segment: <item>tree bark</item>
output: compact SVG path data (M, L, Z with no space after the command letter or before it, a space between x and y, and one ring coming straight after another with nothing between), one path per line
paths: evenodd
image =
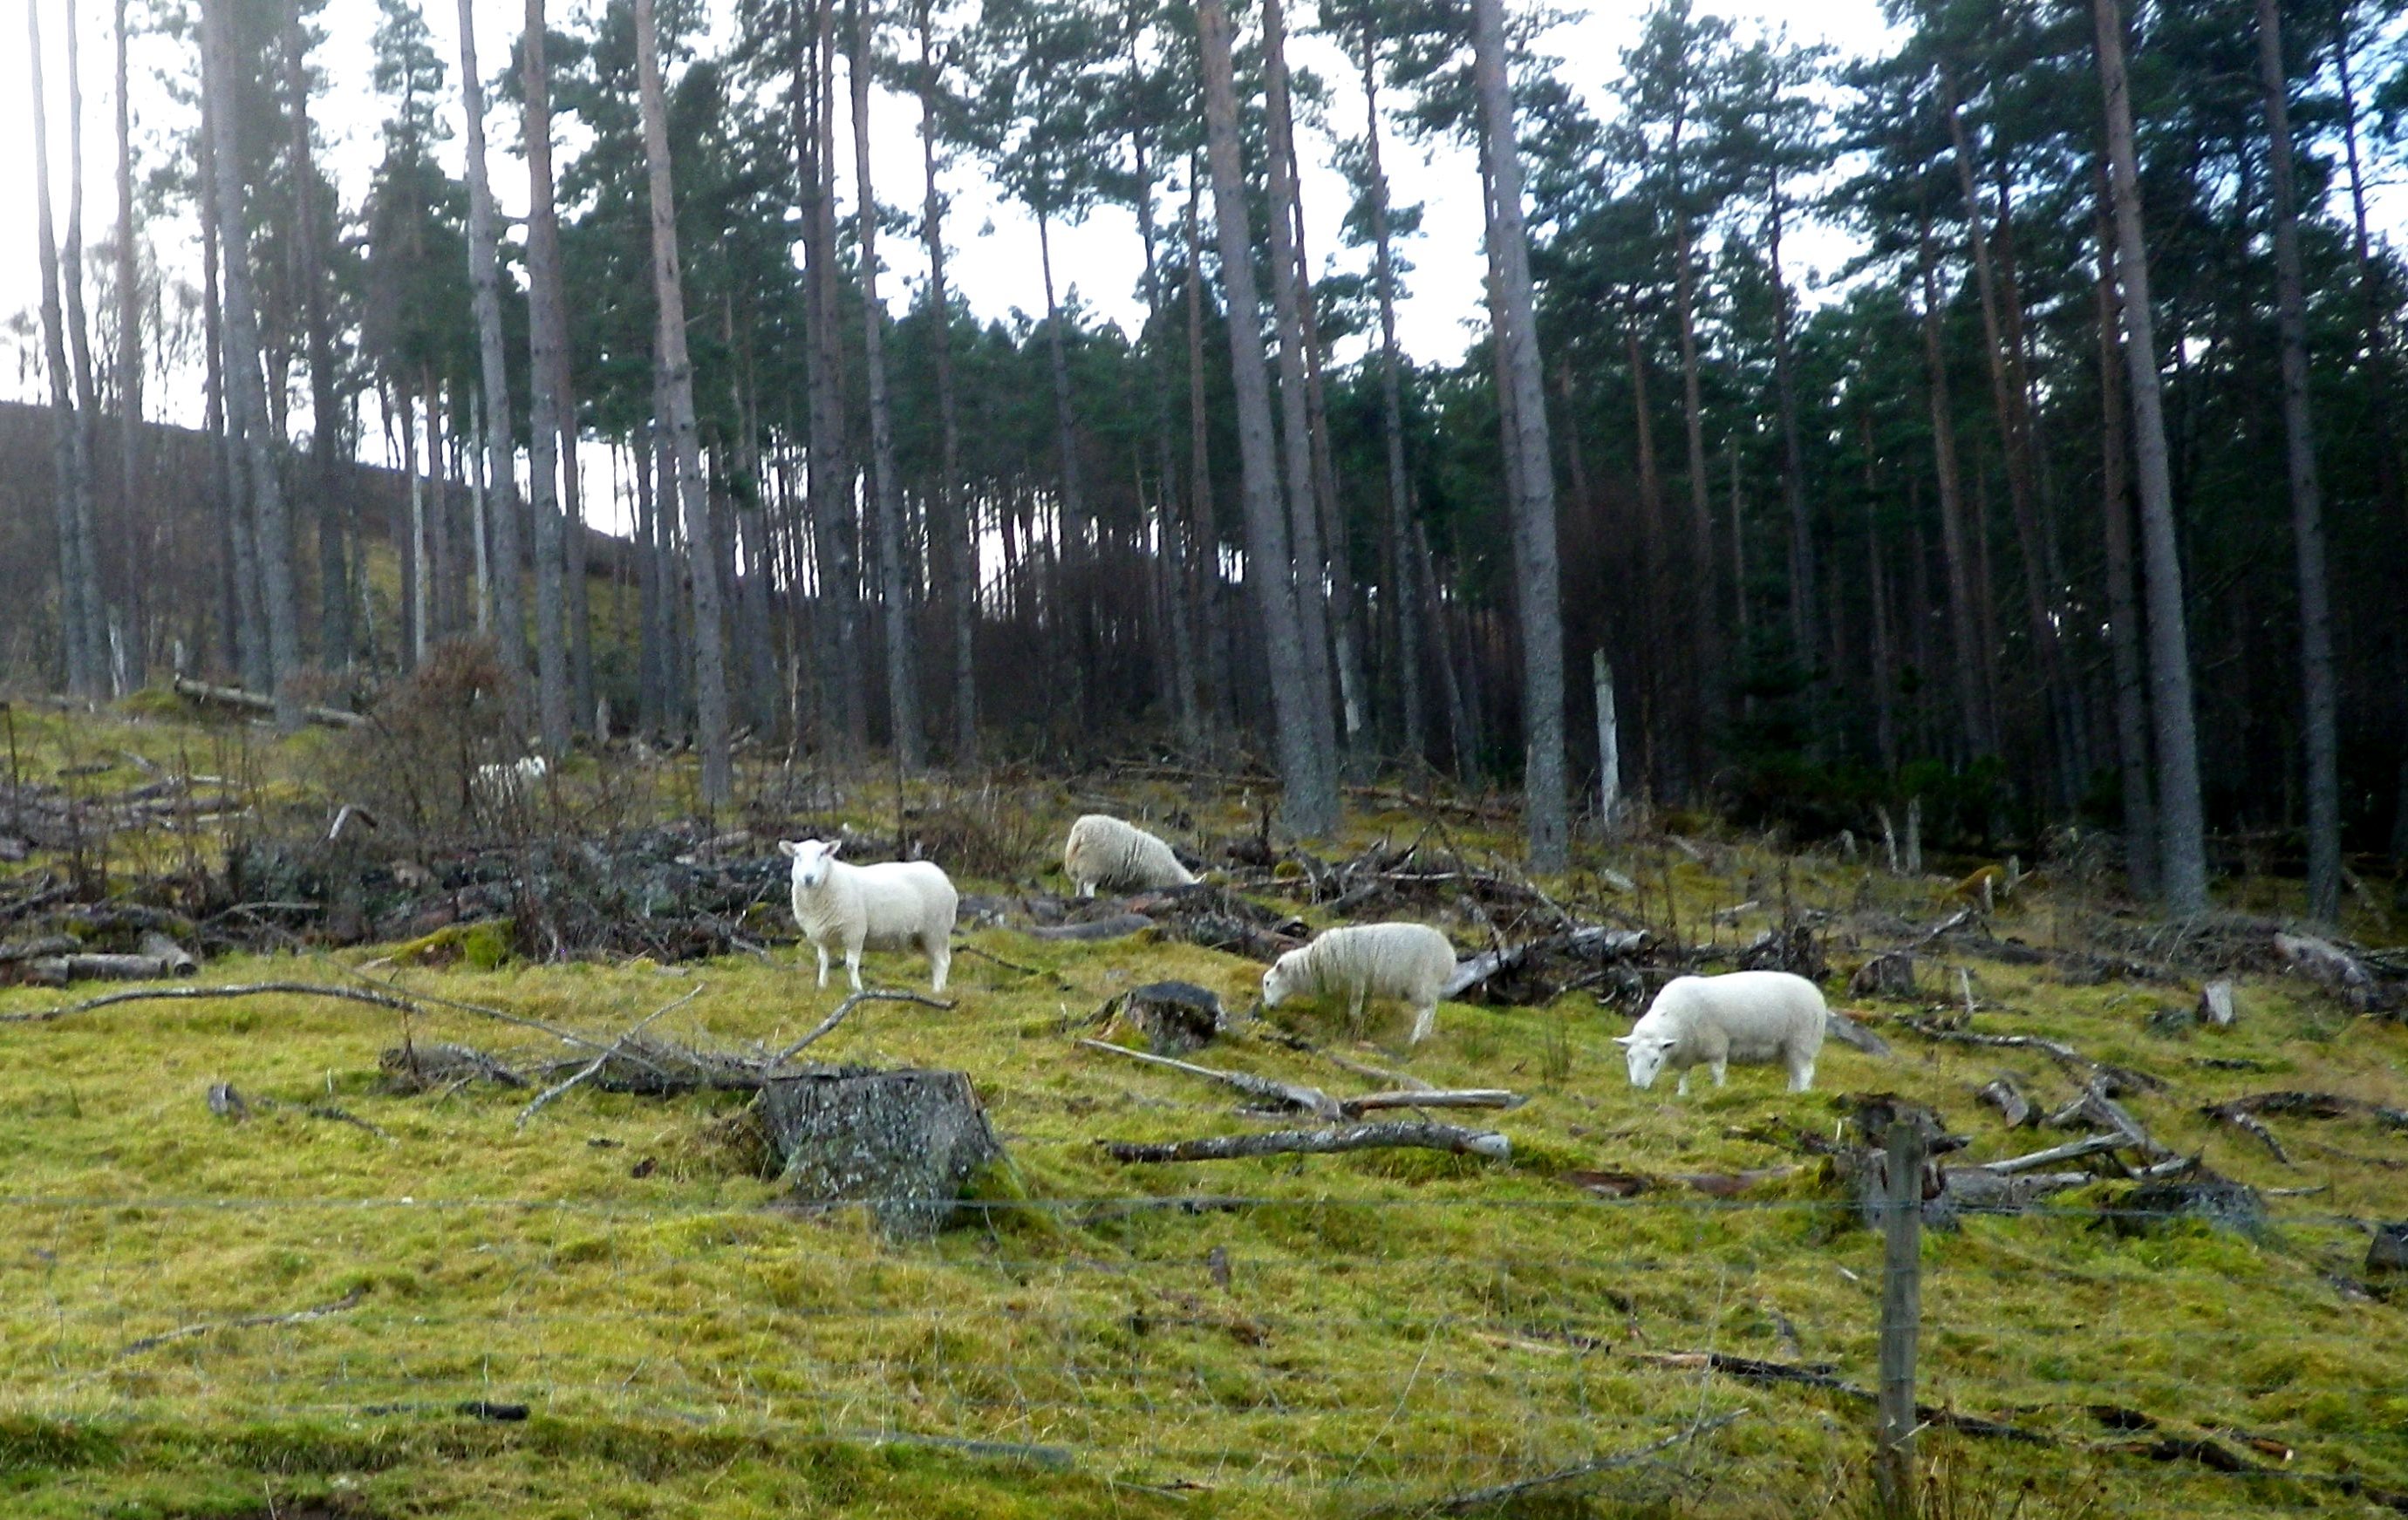
M1569 831L1564 723L1565 701L1559 575L1552 454L1548 439L1543 380L1522 203L1522 172L1507 65L1502 0L1474 0L1475 88L1481 102L1485 153L1495 192L1494 237L1490 250L1506 321L1498 340L1505 351L1517 434L1507 445L1521 462L1513 518L1517 597L1523 656L1523 709L1526 744L1525 817L1531 870L1559 872L1568 865ZM1703 468L1693 443L1693 466Z
M552 155L550 91L544 0L525 0L521 54L522 122L529 175L527 261L530 348L528 509L531 521L537 609L537 686L538 724L545 753L566 754L573 736L571 656L564 596L564 549L558 486L562 433L561 396L567 363L565 293ZM472 221L476 184L481 180L481 94L477 93L470 0L459 0L465 94L469 103ZM516 580L515 554L504 557L504 580ZM519 630L506 624L507 642L515 647Z
M2105 164L2098 171L2098 196L2094 220L2098 254L2098 295L2101 401L2101 495L2112 668L2114 691L2128 885L2136 896L2154 899L2158 892L2158 846L2149 771L2147 699L2133 552L2124 361Z
M1192 155L1189 167L1190 193L1184 219L1187 255L1185 274L1190 438L1190 508L1197 542L1192 591L1198 599L1205 636L1212 712L1224 725L1235 721L1235 701L1227 639L1223 625L1219 546L1210 458L1209 400L1206 386L1200 209L1202 172Z
M1315 750L1320 729L1314 711L1277 466L1240 145L1226 0L1199 0L1198 10L1211 163L1239 423L1247 536L1246 579L1252 588L1269 671L1284 825L1301 837L1320 837L1333 830L1340 817L1335 771Z
M1396 332L1396 285L1391 228L1389 186L1382 157L1377 78L1377 31L1367 22L1363 38L1363 70L1367 114L1367 145L1377 293L1380 305L1383 426L1388 495L1388 533L1396 582L1388 590L1388 599L1395 609L1397 687L1406 766L1416 768L1425 764L1427 749L1421 687L1418 612L1408 590L1414 557L1408 538L1409 492L1401 403L1401 358Z
M1675 278L1674 281L1690 500L1691 575L1695 577L1695 594L1691 597L1691 656L1696 685L1690 698L1694 751L1702 752L1704 727L1716 710L1720 652L1713 611L1719 601L1713 594L1714 568L1696 313L1694 233L1686 202L1688 190L1680 159L1681 122L1675 122L1668 150L1672 161ZM1701 752L1691 756L1702 765Z
M903 566L903 503L896 459L883 349L884 310L877 294L877 211L872 185L869 113L872 30L867 0L853 0L853 51L849 71L853 130L861 293L864 308L864 347L870 423L874 499L881 552L879 568L892 740L898 767L909 775L924 766L910 606Z
M701 756L701 800L706 809L722 810L734 800L720 582L710 507L702 471L675 216L674 185L652 0L634 0L639 95L647 156L652 259L659 317L658 345L677 478L687 529L688 559L693 582L694 676L698 751Z
M236 78L227 0L206 0L202 6L204 92L217 103L211 115L216 207L222 247L228 397L234 424L243 437L267 654L280 729L290 733L301 724L300 706L294 682L300 671L299 638L288 520L278 470L279 439L271 435L261 377L259 329L245 226L244 194L232 102Z
M339 671L351 665L352 641L349 573L344 555L345 495L338 480L340 414L336 387L334 325L326 296L325 247L318 217L317 187L309 122L306 39L298 0L284 0L282 44L295 218L294 227L310 380L311 417L310 481L314 500L320 581L320 662L327 671Z
M62 280L49 179L48 122L37 0L29 0L27 7L36 189L36 221L42 284L42 323L53 411L53 465L60 570L60 621L66 689L79 695L96 696L105 693L86 601L88 581L79 524L91 496L89 437L77 408L65 338L61 289Z
M1987 652L1979 634L1972 583L1971 557L1965 530L1960 477L1941 328L1941 310L1928 213L1919 208L1918 244L1923 330L1944 564L1946 572L1959 722L1971 755L1978 758L1997 753L1997 739L1985 701L1983 676Z
M117 314L116 387L119 415L121 522L125 537L129 575L124 600L130 680L136 687L147 682L152 533L142 499L142 435L143 384L140 282L136 251L137 218L133 186L130 124L127 0L117 0L114 8L115 73L116 183L120 210L116 252Z
M83 277L83 199L82 99L78 5L64 5L67 76L70 182L62 275L67 337L74 377L76 445L79 457L77 530L79 560L84 582L82 607L93 683L91 695L106 697L119 694L121 682L112 654L111 622L100 558L97 513L97 467L93 452L99 412Z
M1812 678L1822 653L1815 620L1817 572L1811 520L1805 493L1804 469L1794 376L1790 294L1783 271L1781 251L1784 224L1782 190L1777 175L1770 184L1767 243L1774 302L1775 375L1779 421L1783 436L1783 489L1789 527L1790 630L1802 666Z
M1163 661L1172 714L1183 751L1193 755L1201 750L1201 732L1197 707L1193 628L1188 615L1184 535L1171 448L1170 402L1175 384L1166 326L1165 304L1153 212L1154 172L1146 156L1142 131L1130 135L1137 189L1136 210L1145 263L1144 288L1148 308L1147 336L1162 375L1153 404L1159 485L1155 514L1157 532L1155 552L1163 626L1169 645Z
M805 277L809 335L814 357L809 386L809 492L817 590L813 661L822 691L823 748L832 753L857 755L867 747L867 711L857 645L857 566L842 520L850 514L852 472L847 448L833 179L833 0L791 0L795 134L806 259ZM810 5L812 33L805 36L802 7Z
M975 658L975 641L980 580L971 501L961 481L959 419L951 346L951 301L946 281L942 221L943 200L938 188L937 64L934 55L930 0L920 0L917 16L921 47L922 141L925 181L923 235L930 265L928 295L939 420L940 454L935 492L937 514L947 536L946 563L951 582L945 600L952 639L953 764L966 768L977 765L979 750Z
M580 431L567 348L564 340L556 391L560 430L560 480L565 551L563 567L566 618L568 636L573 728L604 739L596 699L588 577L589 557L579 449Z
M2131 383L2134 452L2143 549L2165 902L2174 912L2199 912L2208 906L2204 832L2186 613L2142 216L2141 194L2124 52L2123 22L2117 0L2093 0L2109 155L2120 286L2124 294L2127 366Z
M1297 581L1297 598L1309 684L1307 718L1312 724L1314 763L1329 775L1316 783L1336 796L1339 731L1334 710L1326 558L1313 475L1307 368L1292 208L1295 202L1283 0L1262 0L1268 204L1267 216L1272 308L1280 341L1278 354L1280 422L1283 478Z
M2335 692L2325 536L2309 390L2310 375L2293 145L2276 0L2256 0L2260 81L2268 125L2284 423L2299 581L2307 819L2307 903L2310 918L2329 925L2339 922L2342 868Z

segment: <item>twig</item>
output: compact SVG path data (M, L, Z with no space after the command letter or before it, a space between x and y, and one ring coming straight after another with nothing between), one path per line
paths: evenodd
M2078 1070L2086 1077L2105 1076L2123 1085L2161 1090L2165 1083L2142 1072L2092 1060L2070 1045L2043 1037L2028 1035L1991 1035L1945 1025L1931 1020L1908 1018L1897 1021L1903 1026L1928 1039L1947 1042L2002 1048L2036 1049Z
M1426 1088L1377 1093L1339 1098L1339 1111L1350 1118L1372 1111L1400 1109L1466 1109L1512 1110L1521 1107L1528 1100L1523 1096L1502 1089L1438 1090Z
M1503 1134L1425 1122L1394 1122L1341 1126L1311 1131L1286 1130L1157 1143L1098 1141L1114 1160L1136 1163L1164 1163L1228 1159L1283 1154L1329 1154L1373 1148L1416 1147L1503 1159L1510 1157L1510 1142Z
M871 988L853 993L815 1027L766 1062L765 1072L772 1073L793 1056L832 1031L858 1005L867 1001L894 1001L910 1002L950 1011L958 1006L954 1002L902 989Z
M256 1314L218 1321L200 1322L132 1341L116 1353L118 1358L127 1357L177 1341L225 1329L283 1326L308 1322L353 1309L362 1301L364 1290L355 1288L342 1298L315 1308L281 1314Z
M1082 1038L1076 1042L1082 1047L1186 1073L1226 1085L1243 1093L1325 1118L1340 1117L1340 1104L1318 1088L1297 1086L1247 1073L1223 1070L1138 1051L1112 1043Z
M1658 1454L1719 1430L1752 1412L1742 1408L1694 1423L1684 1429L1640 1448L1574 1465L1538 1476L1465 1492L1425 1505L1392 1505L1369 1512L1377 1515L1409 1508L1437 1513L1459 1514L1498 1505L1539 1489L1639 1464Z
M542 1092L522 1110L513 1127L522 1130L531 1118L552 1100L594 1075L638 1032L665 1014L693 1000L707 985L698 982L681 997L656 1010L624 1031L590 1063L574 1074Z
M0 1023L47 1022L119 1004L145 1000L202 1000L272 995L321 997L358 1002L405 1012L423 1011L409 996L321 984L280 982L224 985L134 988L70 1004L22 1013L0 1014Z
M1021 974L1035 976L1053 975L1039 968L1025 966L1007 959L977 946L965 943L956 943L953 948L954 954L972 955Z

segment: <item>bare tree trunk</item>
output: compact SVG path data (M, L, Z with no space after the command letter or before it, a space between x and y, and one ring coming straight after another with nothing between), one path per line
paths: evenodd
M202 104L203 125L198 157L202 188L197 199L203 248L204 308L205 430L209 439L213 480L223 528L220 567L221 653L224 667L241 684L250 684L249 654L254 641L242 588L249 584L249 568L239 549L244 540L236 531L244 497L239 480L236 441L231 435L225 403L220 285L220 245L210 187L214 181L210 104L205 94Z
M649 437L650 428L641 427L629 448L635 499L635 522L632 549L636 564L638 600L638 726L640 734L657 734L664 726L664 694L659 670L663 656L659 628L659 607L662 594L657 563L653 467L657 453Z
M111 656L110 620L99 549L96 463L93 453L99 412L83 277L83 197L82 101L78 5L64 5L67 73L70 180L62 277L65 305L66 331L75 381L77 448L80 457L76 529L84 584L82 609L94 684L92 695L118 695L117 672Z
M1457 671L1455 640L1425 526L1415 513L1410 524L1424 604L1417 610L1426 618L1433 641L1433 664L1440 673L1440 694L1449 728L1449 739L1457 778L1468 782L1476 771L1478 742Z
M1805 495L1804 469L1792 360L1790 293L1784 277L1781 257L1784 203L1777 176L1770 185L1767 243L1774 299L1775 361L1778 412L1783 437L1783 492L1789 523L1790 630L1803 667L1812 675L1822 654L1814 619L1817 574L1811 520Z
M710 502L703 480L676 228L673 182L652 0L633 0L640 98L648 166L652 256L659 317L658 343L679 489L687 526L688 558L694 587L694 670L698 749L701 756L701 801L707 810L724 809L734 799L719 573Z
M924 765L910 607L903 566L903 504L896 460L883 351L884 310L877 294L877 213L872 185L869 113L872 30L866 0L853 0L854 46L850 69L866 370L872 445L873 497L881 552L879 567L891 731L897 764L906 774L919 771Z
M1336 796L1339 734L1332 700L1333 676L1326 587L1327 566L1314 486L1308 384L1292 208L1295 193L1282 0L1265 0L1262 6L1269 202L1268 236L1273 315L1280 340L1278 356L1281 453L1297 584L1297 602L1309 681L1307 718L1312 725L1314 763L1330 774L1315 784Z
M2325 925L2339 923L2342 871L2336 709L2325 538L2309 390L2310 377L2293 149L2278 8L2274 0L2256 0L2260 80L2268 125L2284 417L2299 580L2306 782L2309 916Z
M930 265L929 295L933 352L939 415L940 457L935 495L937 513L947 538L946 562L951 584L946 598L952 642L953 741L953 757L955 766L968 768L978 762L978 710L975 676L975 635L980 579L970 497L961 485L960 432L951 346L951 301L946 281L942 220L943 200L938 188L938 131L935 118L938 69L933 48L930 0L920 0L917 15L921 47L922 141L925 181L923 235Z
M1190 506L1197 541L1192 590L1198 599L1207 649L1206 661L1212 710L1224 726L1235 723L1235 699L1223 608L1222 582L1214 496L1211 476L1209 410L1206 382L1201 264L1200 206L1202 175L1192 154L1189 168L1190 192L1184 220L1187 256L1185 274L1190 440Z
M119 424L122 529L126 537L128 574L123 611L129 633L129 679L136 687L147 682L150 633L148 611L153 532L142 498L142 437L143 383L140 282L136 252L137 219L133 186L130 127L127 0L116 0L114 10L116 142L116 185L121 214L116 247L117 347L115 360Z
M1427 750L1422 695L1417 608L1406 588L1412 579L1414 557L1408 539L1409 487L1401 410L1400 353L1396 334L1396 284L1390 221L1390 194L1382 157L1378 95L1376 29L1367 22L1363 39L1363 70L1368 122L1367 144L1377 291L1380 305L1383 424L1389 507L1387 526L1396 581L1387 591L1395 611L1398 696L1406 764L1416 767L1425 763Z
M1548 439L1543 380L1522 204L1522 173L1507 67L1502 0L1474 0L1475 88L1481 101L1485 153L1495 192L1494 237L1490 250L1507 323L1497 337L1505 351L1517 434L1507 445L1522 461L1513 524L1523 666L1522 702L1526 740L1525 817L1531 870L1559 872L1568 865L1569 828L1564 723L1565 699L1558 559L1552 456Z
M1986 653L1979 633L1972 582L1971 556L1965 529L1959 469L1941 331L1939 295L1928 212L1918 208L1918 242L1923 332L1944 562L1948 583L1950 617L1959 722L1971 753L1977 757L1997 753L1997 739L1984 695L1983 673Z
M1675 290L1690 500L1691 574L1697 579L1690 599L1691 641L1688 649L1695 685L1685 703L1690 710L1689 760L1702 767L1704 728L1719 710L1720 645L1713 610L1719 599L1713 593L1714 572L1696 312L1694 233L1686 204L1687 187L1679 161L1680 125L1675 122L1670 146L1674 176ZM1673 564L1669 535L1665 545L1667 567Z
M1154 170L1146 160L1143 133L1132 133L1131 141L1137 185L1137 216L1145 263L1144 287L1148 305L1148 341L1155 346L1154 359L1162 373L1153 405L1159 480L1156 555L1163 625L1168 636L1166 681L1182 748L1191 755L1200 752L1202 736L1197 706L1193 631L1188 613L1184 533L1172 455L1170 426L1170 400L1174 387L1153 212Z
M2143 225L2141 197L2125 61L2123 22L2117 0L2093 0L2106 123L2134 426L2134 451L2143 545L2165 903L2176 912L2201 912L2208 905L2204 833L2186 615Z
M278 469L279 439L271 435L259 363L259 329L245 228L244 195L231 102L236 83L227 0L206 0L202 6L204 92L217 102L211 123L215 150L214 179L224 269L223 294L229 401L234 421L244 438L267 650L279 728L293 732L302 721L294 681L301 667L289 526Z
M567 753L575 728L564 579L564 551L558 485L562 434L561 396L567 366L565 298L552 157L550 89L544 0L526 0L521 50L522 124L529 173L527 258L530 349L528 507L536 594L537 708L543 750L555 757ZM482 178L481 92L476 83L471 0L459 0L465 97L468 107L473 223ZM496 306L495 329L487 345L488 410L500 366L501 347ZM515 582L517 559L505 555L506 580ZM507 645L517 647L518 628L507 624ZM489 192L481 197L489 220L493 208ZM508 418L507 405L495 414Z
M560 420L560 480L566 541L564 566L565 616L567 624L571 675L573 725L579 732L591 732L599 739L609 735L600 731L595 674L588 577L589 560L586 520L582 503L582 477L579 451L580 433L575 398L570 384L568 355L564 341L557 405Z
M320 662L327 671L340 671L351 664L352 641L349 573L344 557L344 496L338 478L340 417L336 390L333 323L326 298L323 241L318 217L318 184L309 122L306 39L298 0L284 0L281 37L295 218L294 229L310 381L311 414L310 492L314 501L320 581Z
M2153 899L2158 893L2158 846L2149 772L2147 697L2133 553L2124 361L2105 165L2099 165L2095 227L2099 265L2097 286L2101 397L2101 502L2110 626L2110 648L2114 692L2128 885L2136 896Z
M79 523L92 493L87 415L79 415L68 358L62 305L60 258L52 219L49 177L48 129L37 0L29 0L27 7L36 182L36 216L42 283L42 321L53 412L53 466L60 567L60 620L65 684L70 692L90 697L105 695L99 651L93 642L87 605L88 570L82 559Z
M1313 700L1275 456L1268 379L1253 267L1226 0L1198 0L1210 153L1239 423L1247 533L1247 581L1253 589L1269 671L1284 824L1301 837L1320 837L1336 828L1340 811L1335 770L1326 752L1315 753L1326 710L1326 691Z

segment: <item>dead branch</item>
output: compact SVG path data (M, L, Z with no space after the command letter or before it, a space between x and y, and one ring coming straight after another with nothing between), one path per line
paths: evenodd
M2039 1152L1984 1164L1978 1169L2000 1177L2033 1171L2060 1163L2125 1147L2130 1144L2129 1139L2120 1133L2093 1136Z
M982 959L1019 974L1034 976L1049 976L1053 974L1039 968L1022 965L974 945L956 942L953 948L954 954L965 954Z
M517 1117L513 1129L522 1130L531 1118L552 1100L595 1074L613 1056L624 1049L628 1041L645 1027L668 1012L690 1002L704 990L706 983L698 982L680 997L653 1011L624 1031L591 1062L571 1076L545 1090L524 1107Z
M273 698L230 687L211 685L179 676L174 678L173 688L177 694L197 700L235 707L249 711L273 714L277 710ZM307 706L302 709L304 716L310 721L326 726L353 727L364 725L368 720L363 715L318 706Z
M1539 1476L1468 1491L1426 1504L1398 1505L1370 1512L1375 1514L1411 1508L1413 1512L1460 1514L1493 1507L1529 1493L1612 1470L1638 1465L1669 1449L1688 1443L1728 1426L1752 1412L1742 1408L1694 1422L1684 1429L1633 1450L1577 1464Z
M1425 1088L1377 1093L1339 1098L1338 1105L1340 1113L1351 1118L1368 1111L1399 1109L1460 1109L1512 1110L1523 1106L1527 1100L1525 1097L1501 1089L1437 1090Z
M2175 1154L2155 1141L2135 1117L2107 1095L2105 1079L2095 1074L2086 1084L2080 1098L2047 1120L2050 1127L2067 1127L2078 1122L2105 1126L2117 1132L2130 1147L2140 1151L2152 1161L2171 1157Z
M79 1002L29 1012L0 1014L0 1023L50 1022L66 1016L135 1001L154 1000L191 1001L264 996L322 997L362 1003L407 1013L423 1012L417 1001L408 996L322 984L276 982L222 985L136 988L105 995Z
M1154 921L1142 913L1128 912L1085 923L1048 926L1032 927L1020 931L1033 939L1051 941L1096 942L1128 936L1154 926Z
M1340 1117L1340 1103L1317 1088L1297 1086L1248 1073L1210 1068L1090 1039L1081 1039L1076 1042L1082 1047L1196 1076L1228 1086L1252 1097L1324 1118Z
M1416 1147L1503 1159L1510 1157L1510 1141L1502 1134L1427 1122L1389 1122L1310 1130L1286 1130L1157 1143L1098 1141L1114 1160L1132 1163L1165 1163L1217 1160L1283 1154L1328 1154L1375 1148Z
M1887 1042L1868 1027L1838 1011L1826 1009L1826 1027L1828 1035L1862 1053L1878 1059L1892 1058L1893 1053Z
M1644 931L1596 925L1586 925L1513 946L1484 952L1459 963L1456 970L1441 989L1441 998L1454 1000L1539 954L1560 954L1604 955L1627 954L1641 947L1649 938Z
M1932 1019L1900 1019L1899 1024L1928 1039L1947 1042L1998 1048L2038 1049L2076 1071L2085 1078L2102 1077L2117 1087L2133 1090L2163 1090L2163 1082L2138 1071L2093 1060L2068 1044L2043 1037L2028 1035L1990 1035L1952 1026Z
M2390 1128L2408 1130L2408 1111L2394 1110L2339 1095L2297 1091L2279 1091L2242 1097L2221 1103L2201 1106L2200 1111L2210 1119L2231 1126L2256 1138L2284 1165L2295 1164L2281 1142L2261 1121L2262 1114L2323 1118L2364 1115Z
M1759 1384L1792 1383L1837 1393L1861 1402L1874 1402L1875 1391L1837 1377L1826 1368L1768 1361L1714 1352L1666 1353L1639 1352L1630 1354L1629 1359L1654 1366L1681 1369L1698 1369ZM1916 1416L1921 1423L1944 1427L1968 1434L2032 1444L2055 1445L2054 1439L2042 1433L1933 1406L1917 1404Z
M177 1341L227 1329L273 1326L305 1323L348 1311L361 1303L365 1290L355 1288L342 1298L310 1309L281 1314L259 1314L192 1324L130 1342L116 1353L117 1359L131 1356Z
M1977 1096L1981 1100L1998 1109L2010 1129L2023 1127L2030 1119L2033 1111L2029 1103L2012 1076L2002 1073L1980 1090Z
M950 1011L957 1007L954 1002L903 989L870 988L851 994L832 1012L811 1030L765 1062L765 1071L773 1072L792 1057L833 1030L860 1004L868 1001L895 1001L909 1002Z

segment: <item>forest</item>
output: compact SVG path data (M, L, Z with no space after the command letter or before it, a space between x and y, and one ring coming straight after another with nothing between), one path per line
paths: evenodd
M1885 50L1860 58L1659 0L1597 93L1547 50L1554 15L1486 0L1326 0L1315 9L1211 0L738 0L728 17L646 0L523 10L509 58L439 55L414 0L378 0L373 95L380 161L355 199L324 172L328 80L316 0L114 0L115 134L84 130L85 62L45 80L40 28L78 25L74 6L30 0L33 153L47 174L64 91L71 179L38 191L44 408L0 414L0 681L105 700L174 673L268 695L287 726L311 703L365 708L453 639L489 639L516 726L541 753L628 733L695 747L703 809L726 804L736 747L961 772L999 756L1091 762L1141 755L1275 776L1284 827L1326 837L1353 786L1395 774L1519 790L1531 866L1560 869L1571 833L1627 809L1696 810L1810 839L1875 835L1910 802L1935 840L2040 856L2077 837L2112 839L2132 891L2188 912L2238 861L2304 875L2311 918L2408 857L2408 523L2401 432L2403 271L2380 218L2408 89L2386 0L1892 1ZM1455 363L1412 363L1395 337L1426 190L1397 167L1440 141L1474 147L1486 218L1486 328ZM1029 317L980 320L947 283L949 181L988 180L1033 219L1044 258ZM1135 211L1126 273L1146 317L1127 329L1056 291L1051 237L1105 205ZM174 151L139 156L126 119L130 36L173 41ZM921 181L872 183L872 87L917 101ZM1346 247L1306 246L1306 165L1341 172ZM145 385L175 373L207 385L200 430L145 423ZM1845 233L1846 267L1803 289L1797 240L1809 224ZM592 528L584 456L635 504L627 538ZM116 207L86 228L83 161L113 151ZM930 275L903 289L881 243L919 243ZM1350 79L1289 65L1300 36L1348 61ZM467 124L457 179L440 152L454 95ZM494 184L524 177L524 220L498 212Z

